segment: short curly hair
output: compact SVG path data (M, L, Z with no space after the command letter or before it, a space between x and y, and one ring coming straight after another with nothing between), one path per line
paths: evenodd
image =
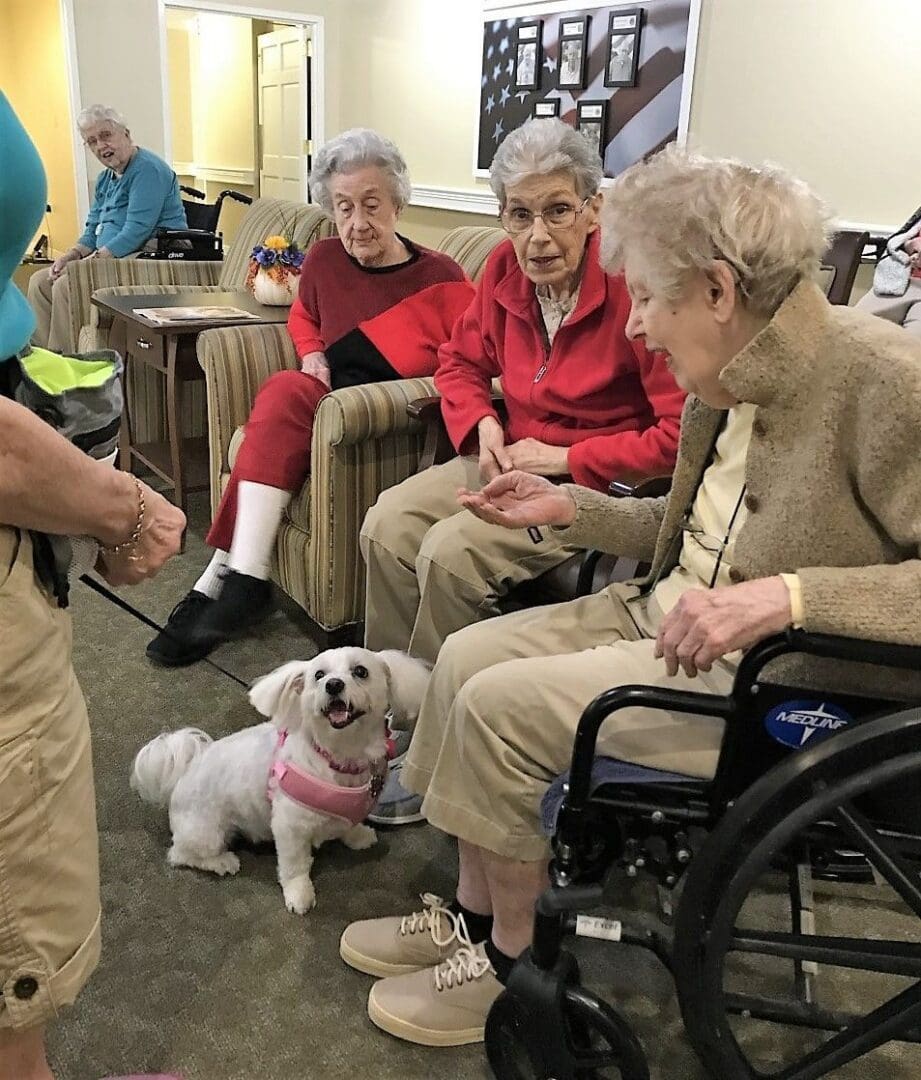
M801 280L816 280L830 234L831 216L827 206L807 185L779 167L769 164L755 167L730 159L708 159L672 145L645 161L628 168L606 192L601 213L601 263L609 273L631 266L649 288L677 300L691 275L722 259L732 267L744 305L757 314L772 315Z
M490 170L490 186L497 197L501 208L506 205L508 188L531 176L561 172L572 175L575 190L581 199L590 197L598 191L603 175L601 161L597 151L581 133L557 118L532 118L508 134L496 151Z
M379 166L388 177L394 203L400 211L408 204L411 194L411 185L408 168L402 154L393 142L369 128L353 128L339 134L324 144L317 153L309 179L311 196L331 218L333 214L332 194L329 186L333 174L354 172L367 166Z

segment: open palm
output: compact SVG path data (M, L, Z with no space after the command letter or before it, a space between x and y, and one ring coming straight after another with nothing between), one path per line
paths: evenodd
M460 504L485 521L511 529L517 529L545 525L570 525L575 517L575 504L570 494L544 477L517 470L496 477L477 493L463 488L457 493Z

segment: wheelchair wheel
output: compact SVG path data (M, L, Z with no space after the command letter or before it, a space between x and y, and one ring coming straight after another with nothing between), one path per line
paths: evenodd
M649 1071L641 1045L629 1025L609 1006L579 986L567 986L562 993L560 1023L550 1032L536 1032L523 1003L507 990L498 998L488 1016L485 1034L487 1056L496 1080L649 1080ZM554 1041L551 1047L544 1046L547 1035Z
M875 719L791 757L770 771L731 808L708 839L687 876L675 924L674 969L680 1003L690 1041L711 1074L721 1080L812 1080L842 1069L841 1077L867 1076L866 1063L850 1064L892 1040L921 1044L921 820L903 810L921 784L921 708ZM824 846L828 852L845 849L872 865L877 880L869 897L854 897L855 885L821 880L812 893L811 857ZM912 1061L921 1062L921 1048L903 1051ZM779 881L778 867L783 867L788 881ZM903 819L897 821L900 792Z

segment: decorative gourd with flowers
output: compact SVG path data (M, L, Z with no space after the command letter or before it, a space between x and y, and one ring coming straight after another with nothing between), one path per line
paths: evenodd
M254 246L251 256L245 284L259 303L276 306L292 304L297 295L301 267L305 256L295 241L289 241L284 235L271 235L263 244Z

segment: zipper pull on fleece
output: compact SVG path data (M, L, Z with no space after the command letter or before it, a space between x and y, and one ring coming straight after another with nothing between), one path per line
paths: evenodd
M543 362L537 372L533 381L535 384L541 381L546 372L547 368L547 363Z

